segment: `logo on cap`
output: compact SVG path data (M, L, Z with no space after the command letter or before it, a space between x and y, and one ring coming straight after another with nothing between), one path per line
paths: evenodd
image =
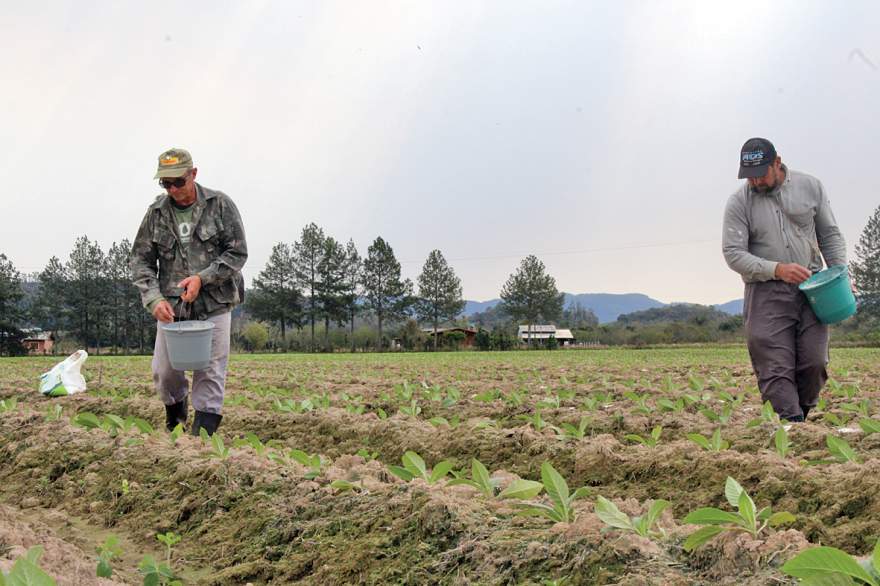
M178 164L179 163L179 159L180 158L176 157L169 156L164 158L160 161L160 165L165 166Z
M742 163L749 165L760 165L764 158L764 151L751 151L749 152L742 152Z

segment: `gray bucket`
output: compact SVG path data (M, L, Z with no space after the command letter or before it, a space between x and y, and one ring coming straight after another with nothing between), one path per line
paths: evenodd
M160 325L165 335L167 353L173 369L182 371L189 370L201 370L207 368L211 359L213 330L216 324L209 321L191 320L164 324Z

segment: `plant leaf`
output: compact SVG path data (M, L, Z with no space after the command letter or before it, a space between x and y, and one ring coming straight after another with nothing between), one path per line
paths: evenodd
M453 463L449 460L445 460L440 462L435 465L429 478L429 483L433 484L440 479L446 476L453 467Z
M684 550L689 552L699 547L726 529L721 527L710 525L701 528L689 535L683 545Z
M695 433L686 434L686 437L695 443L707 450L711 450L711 446L708 439L701 434Z
M880 422L872 419L860 419L858 423L862 429L866 436L875 433L880 433Z
M698 509L690 513L685 517L684 522L686 523L702 525L718 525L727 523L731 523L739 525L741 519L738 515L712 507Z
M768 522L771 527L776 527L780 525L792 523L796 521L796 517L793 514L786 511L782 511L773 514L769 518Z
M643 516L642 520L645 532L649 531L659 517L663 510L664 510L671 504L668 500L658 499L653 502L647 513Z
M407 470L399 466L391 465L387 467L391 473L400 478L406 482L410 482L415 476Z
M473 480L483 492L487 494L487 496L492 496L493 492L493 488L488 471L483 464L473 457L471 471Z
M734 479L728 476L725 483L725 497L730 505L735 508L739 507L739 499L743 489L741 485Z
M567 510L570 502L568 485L561 475L555 470L548 460L542 464L541 471L541 475L543 483L548 495L555 505L557 509L563 510Z
M529 499L538 495L545 487L542 483L525 479L516 479L509 484L498 496L502 499L510 498L523 499Z
M596 514L605 524L615 528L634 530L633 524L629 516L619 510L615 504L604 497L600 495L597 498L594 508Z
M413 475L427 480L428 478L425 462L416 452L411 451L407 451L402 458L403 466Z
M836 548L823 546L806 550L791 559L782 566L782 572L797 578L809 578L831 573L843 574L863 581L869 584L877 585L877 581L851 556Z
M756 522L755 505L753 501L746 491L743 490L740 495L738 507L741 518L741 524L755 536L757 528Z
M859 459L855 452L848 443L844 440L831 435L826 435L826 443L830 452L840 460L859 463Z

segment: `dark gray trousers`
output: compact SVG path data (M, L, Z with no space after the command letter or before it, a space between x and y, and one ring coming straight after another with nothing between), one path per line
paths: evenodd
M828 327L818 321L805 296L796 285L777 280L746 284L743 312L749 352L763 401L770 401L777 414L783 418L797 417L816 406L820 392L827 380L828 346L829 336Z

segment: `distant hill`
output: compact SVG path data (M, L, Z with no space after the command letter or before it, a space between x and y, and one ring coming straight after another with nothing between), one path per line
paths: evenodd
M565 307L570 307L578 303L584 308L592 310L599 319L600 323L607 323L615 321L621 315L656 308L666 307L672 305L661 302L646 295L637 293L623 294L591 293L577 294L565 293ZM501 299L494 299L481 302L467 300L463 314L469 316L495 306L500 303ZM739 299L722 304L713 306L717 310L733 315L741 313L743 300Z

